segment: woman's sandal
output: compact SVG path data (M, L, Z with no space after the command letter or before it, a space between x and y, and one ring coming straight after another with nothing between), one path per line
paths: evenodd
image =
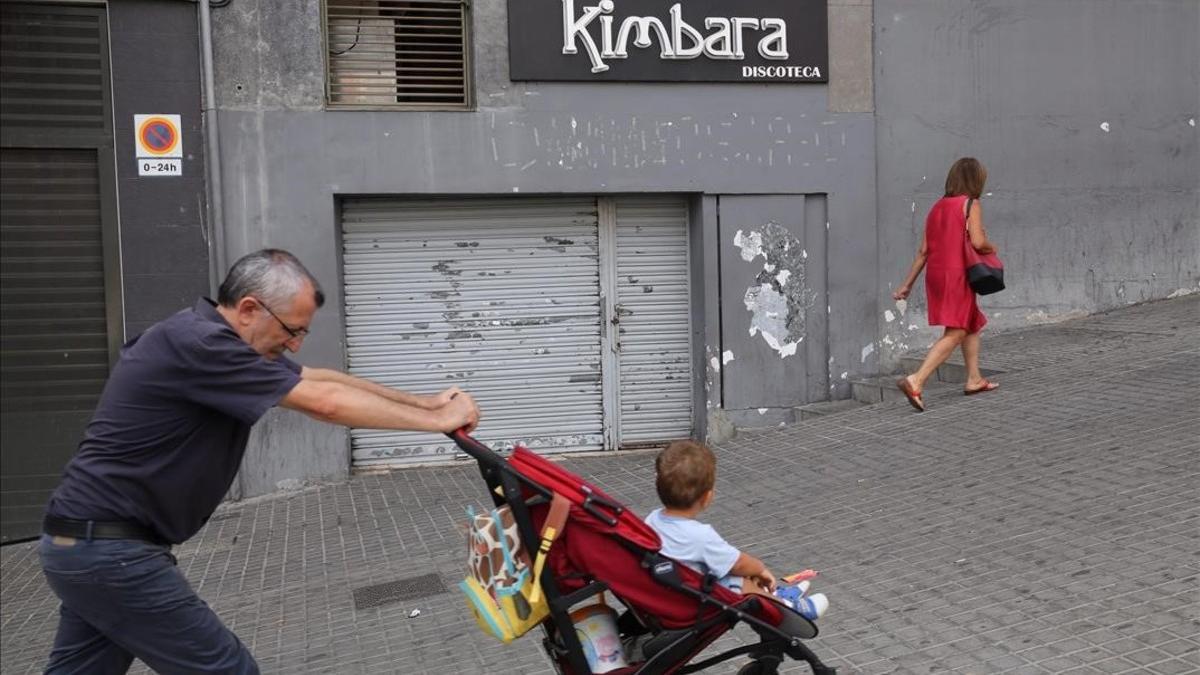
M906 377L898 379L896 385L904 394L909 402L916 410L922 412L926 410L922 399L922 393L913 387Z
M981 386L973 389L968 389L964 388L964 395L969 396L981 393L992 391L999 387L999 383L993 383L986 379L984 379Z

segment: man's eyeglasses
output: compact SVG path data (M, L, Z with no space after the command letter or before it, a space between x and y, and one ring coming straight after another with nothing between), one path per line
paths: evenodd
M266 305L261 300L254 298L256 302L274 318L287 333L291 339L300 339L306 337L309 333L308 328L292 328L284 322Z

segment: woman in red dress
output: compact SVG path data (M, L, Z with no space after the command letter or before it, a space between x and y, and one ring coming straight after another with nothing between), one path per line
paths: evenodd
M892 295L895 300L907 299L917 278L926 266L926 292L929 324L945 326L944 334L932 347L918 371L897 381L897 385L918 412L925 409L922 393L926 381L956 348L961 347L967 371L964 394L969 395L995 390L998 385L985 379L979 370L980 332L988 320L977 306L976 297L967 281L964 257L964 237L969 236L971 245L982 254L995 253L996 247L988 240L983 224L982 209L979 201L988 173L977 159L965 156L957 160L950 169L945 183L945 196L931 208L916 257L904 282Z

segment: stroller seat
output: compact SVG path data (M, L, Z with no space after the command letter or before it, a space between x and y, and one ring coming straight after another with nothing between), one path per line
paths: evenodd
M736 593L688 567L662 555L657 534L638 517L606 493L561 466L523 448L516 448L507 460L460 431L450 435L462 449L475 458L496 504L510 506L523 542L534 551L553 496L565 497L570 503L567 519L548 555L539 580L551 611L542 625L545 633L543 645L560 674L587 675L591 672L569 613L574 605L607 591L629 609L617 624L629 666L607 672L618 675L694 672L737 656L748 655L753 659L738 673L773 674L785 657L806 661L816 675L833 675L835 670L824 665L802 642L818 635L817 626L772 597ZM729 650L694 664L691 660L738 623L747 623L758 635L761 641Z

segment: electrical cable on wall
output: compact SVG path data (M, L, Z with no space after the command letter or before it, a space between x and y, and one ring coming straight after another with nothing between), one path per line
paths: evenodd
M356 21L356 29L354 41L348 48L338 51L332 49L328 50L330 54L335 56L347 53L355 48L358 44L360 35L362 18L360 16ZM226 3L232 0L224 0Z

